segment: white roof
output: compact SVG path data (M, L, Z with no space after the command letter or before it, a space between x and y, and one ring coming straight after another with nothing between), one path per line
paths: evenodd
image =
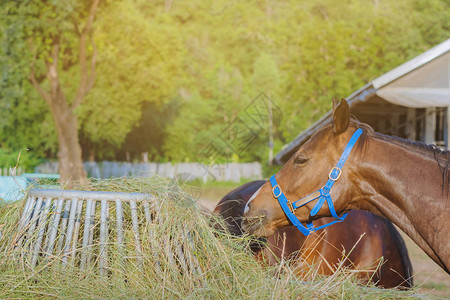
M374 88L378 89L388 84L402 76L422 66L440 56L444 54L449 52L450 48L450 38L414 58L397 67L375 79L371 82Z
M375 79L371 83L378 96L389 102L399 105L410 107L422 108L429 107L443 107L450 106L450 38L442 43Z

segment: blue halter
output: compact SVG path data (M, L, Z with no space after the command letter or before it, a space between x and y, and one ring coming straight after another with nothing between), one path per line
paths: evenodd
M336 166L332 168L328 176L328 179L324 187L315 192L292 203L287 199L275 178L276 174L271 176L270 180L273 195L278 201L285 214L291 223L301 232L307 237L311 232L319 230L338 222L342 222L346 218L348 213L344 213L340 218L336 213L330 193L334 182L338 180L341 175L343 167L352 149L363 132L363 129L357 129L351 138L343 152ZM319 211L325 202L326 200L330 211L335 220L327 224L315 228L312 221L306 223L306 228L294 214L295 210L318 198L319 200L309 214L314 217Z

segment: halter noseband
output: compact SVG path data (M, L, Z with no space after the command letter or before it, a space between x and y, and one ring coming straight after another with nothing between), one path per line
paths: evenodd
M285 214L291 223L301 232L306 236L314 231L319 230L338 222L342 222L346 218L348 213L344 213L340 218L336 213L330 193L334 182L338 180L341 175L343 167L352 149L363 132L363 129L357 129L352 136L345 148L336 166L332 168L328 176L328 179L325 185L317 191L292 203L287 199L275 178L275 174L271 176L270 180L273 195L278 201ZM319 200L309 214L314 217L319 212L325 201L326 201L330 211L335 220L327 224L315 228L312 221L306 223L306 228L294 214L295 210L318 198Z

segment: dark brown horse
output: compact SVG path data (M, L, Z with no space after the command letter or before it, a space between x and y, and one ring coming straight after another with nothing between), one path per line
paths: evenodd
M412 268L404 241L391 223L384 219L370 213L355 210L350 213L348 218L343 222L313 234L306 237L293 226L288 226L278 230L272 235L267 238L267 248L262 248L260 244L256 243L251 246L258 258L266 261L270 264L277 264L281 258L292 258L297 264L295 265L297 274L301 276L307 273L310 266L315 265L320 274L330 275L335 272L336 267L343 258L343 252L347 257L342 265L354 270L364 270L357 274L363 283L370 280L379 286L387 288L399 287L408 288L412 286ZM227 194L218 204L213 213L222 216L225 221L227 228L232 234L239 236L243 234L241 223L245 205L253 194L263 185L266 181L254 181L245 184ZM316 221L320 225L325 224L327 218ZM374 274L382 256L384 261Z
M308 142L301 146L275 177L286 198L291 201L302 198L322 188L329 176L330 171L335 166L352 135L360 128L363 132L349 156L330 194L337 213L340 214L353 209L365 210L387 218L398 226L407 234L437 263L448 273L450 266L450 226L449 179L450 152L436 147L375 133L370 126L359 123L356 119L351 118L348 103L343 99L340 104L334 102L332 121L313 135ZM272 191L271 183L265 183L249 204L243 228L258 235L270 235L277 229L290 225ZM294 211L295 216L302 222L330 216L330 209L325 204L314 217L310 213L318 200L314 200ZM252 223L251 219L257 217L263 220L258 223Z

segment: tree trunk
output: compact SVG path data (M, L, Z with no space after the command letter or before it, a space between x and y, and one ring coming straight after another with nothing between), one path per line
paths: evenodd
M86 174L83 167L82 152L78 139L77 120L76 116L71 115L69 121L68 119L55 121L58 133L59 147L58 151L59 171L61 175L61 184L71 186L71 182L74 180L79 180L85 178Z
M61 176L61 184L71 188L72 185L72 181L82 179L86 177L86 173L84 170L82 156L82 152L78 137L77 121L77 116L73 113L65 100L60 99L52 101L54 105L50 106L58 137L58 152L59 172Z

